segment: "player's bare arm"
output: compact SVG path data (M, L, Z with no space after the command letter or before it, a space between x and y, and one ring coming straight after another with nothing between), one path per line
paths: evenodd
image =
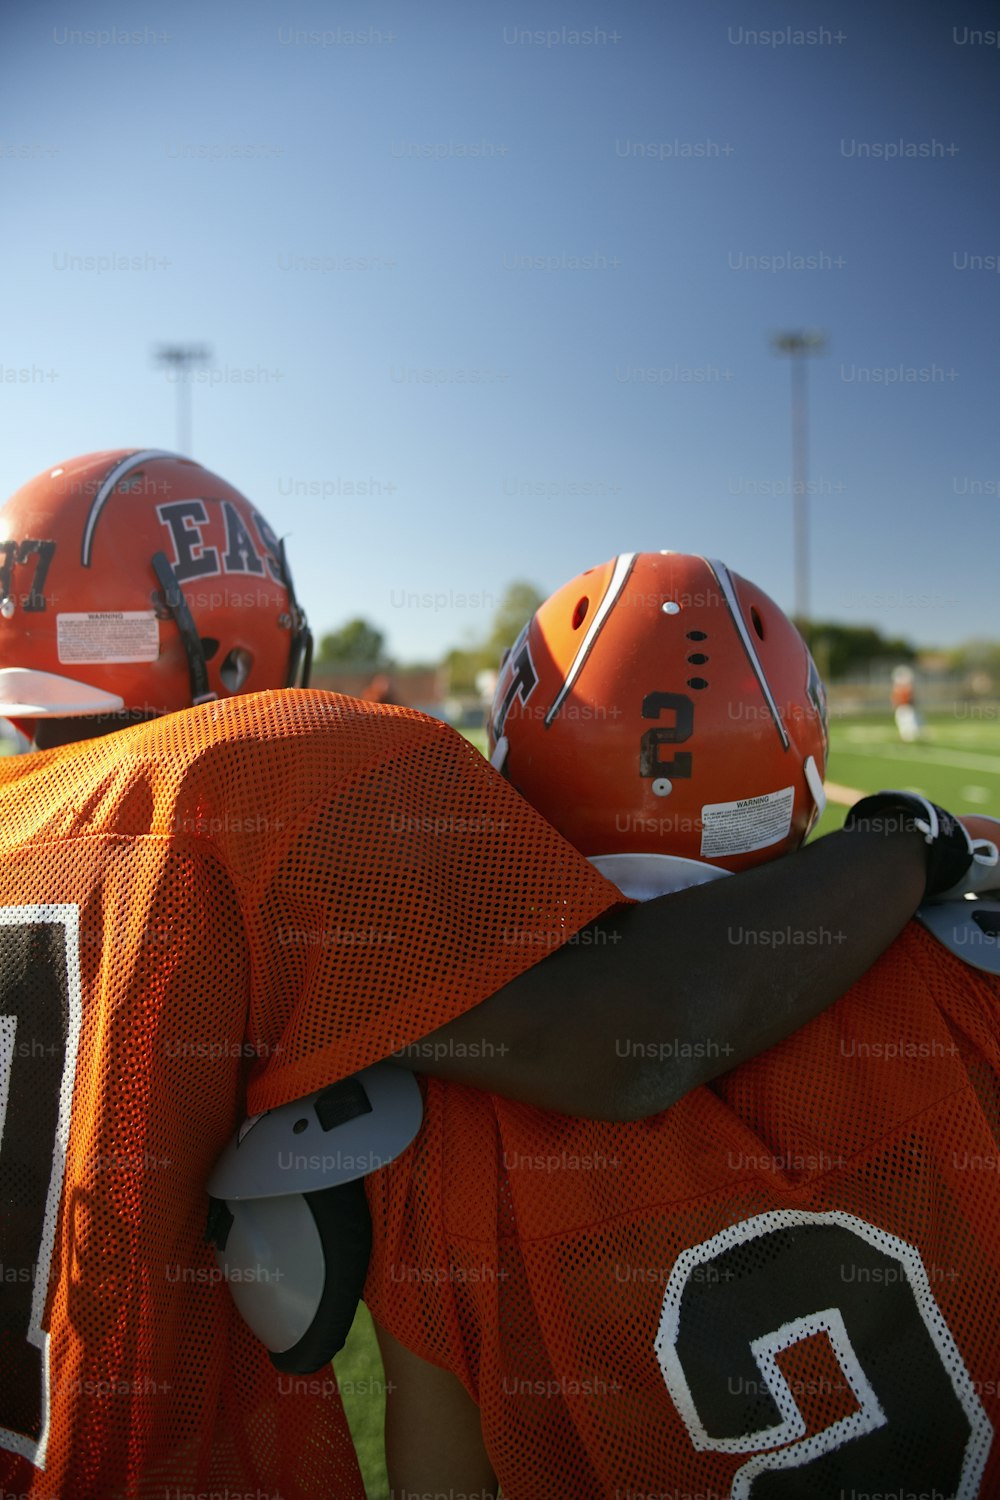
M912 916L925 891L926 846L918 832L889 834L854 830L830 834L804 850L739 876L608 913L485 1002L405 1051L397 1060L412 1068L571 1115L610 1120L634 1119L657 1113L694 1088L782 1039L831 1004L871 965Z
M387 1473L392 1494L462 1494L470 1500L496 1500L498 1484L483 1443L479 1409L453 1374L422 1359L376 1324L385 1373L386 1397L385 1441Z

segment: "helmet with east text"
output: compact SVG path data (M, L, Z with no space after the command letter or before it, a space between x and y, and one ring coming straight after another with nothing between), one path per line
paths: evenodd
M305 618L296 600L283 546L263 516L232 486L196 462L170 453L135 449L91 453L49 469L20 488L0 511L0 715L15 718L117 714L159 715L240 692L305 684L312 641Z
M590 856L661 854L739 871L799 846L823 807L827 741L825 692L807 647L794 625L766 593L716 560L667 551L622 555L571 580L539 607L502 663L489 722L490 757L518 790L583 853Z

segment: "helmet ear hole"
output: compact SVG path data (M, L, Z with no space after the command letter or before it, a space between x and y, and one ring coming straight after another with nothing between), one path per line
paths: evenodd
M236 647L229 652L220 668L220 677L227 691L234 694L241 691L249 676L253 663L253 658L250 652L241 647Z

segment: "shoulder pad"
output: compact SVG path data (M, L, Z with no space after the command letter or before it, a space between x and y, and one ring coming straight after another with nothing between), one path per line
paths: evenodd
M948 951L971 966L993 975L1000 975L1000 899L980 897L974 900L960 899L924 903L917 911L916 918Z
M704 861L679 856L651 853L621 854L589 856L590 863L606 878L613 882L623 894L632 899L643 901L731 875L729 871Z
M387 1063L378 1063L347 1079L245 1121L216 1164L206 1186L210 1196L225 1200L257 1199L317 1191L357 1179L389 1163L407 1147L417 1133L422 1119L422 1096L414 1074Z

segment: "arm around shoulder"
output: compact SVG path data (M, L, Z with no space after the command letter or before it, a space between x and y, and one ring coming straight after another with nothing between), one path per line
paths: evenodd
M924 893L927 854L919 833L852 830L828 835L796 853L743 874L605 914L482 1003L394 1058L405 1066L566 1114L606 1120L630 1120L658 1113L695 1087L775 1044L831 1004L866 971L912 916Z

